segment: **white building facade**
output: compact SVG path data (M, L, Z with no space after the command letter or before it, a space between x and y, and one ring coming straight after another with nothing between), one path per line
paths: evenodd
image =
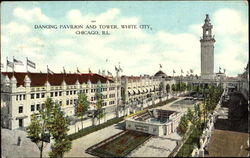
M95 108L96 96L95 98L96 92L98 87L101 87L101 92L103 95L103 108L119 105L117 103L120 99L120 86L119 77L117 76L114 81L99 75L90 73L86 74L54 74L34 73L2 72L1 75L1 120L2 127L13 129L27 127L30 123L32 113L38 113L39 109L44 108L44 103L47 97L51 97L55 102L59 103L66 116L71 116L75 115L75 106L77 102L78 97L78 93L85 93L87 96L90 103L91 110Z

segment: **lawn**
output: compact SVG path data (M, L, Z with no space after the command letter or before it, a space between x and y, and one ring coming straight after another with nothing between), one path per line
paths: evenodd
M89 150L87 149L90 154L101 157L123 157L127 155L133 150L140 145L150 138L152 135L135 131L126 131L125 133L121 135L116 138L110 137L105 144L98 146L99 142L98 144L91 147L89 147L93 149L91 150Z

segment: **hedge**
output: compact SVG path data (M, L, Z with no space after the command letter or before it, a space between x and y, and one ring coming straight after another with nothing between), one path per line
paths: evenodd
M199 147L200 143L199 141L203 131L203 128L198 128L193 127L192 132L187 140L183 145L177 154L176 157L190 157L194 148L194 146L195 146Z
M69 140L74 140L89 134L104 128L117 123L123 120L125 118L123 117L119 117L121 118L116 118L109 120L106 122L105 123L94 126L91 126L80 130L79 132L71 134L67 136Z

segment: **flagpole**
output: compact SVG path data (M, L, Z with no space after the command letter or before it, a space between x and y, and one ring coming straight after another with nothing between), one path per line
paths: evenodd
M47 66L47 82L48 80L48 64Z
M26 57L26 70L28 74L28 57Z
M6 57L6 72L8 72L8 57Z
M14 60L14 55L13 58L13 77L14 75L14 69L15 65Z

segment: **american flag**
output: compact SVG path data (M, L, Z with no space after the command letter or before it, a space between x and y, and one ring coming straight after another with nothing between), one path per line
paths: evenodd
M35 69L36 68L36 64L35 63L31 61L27 58L27 66L29 66Z
M14 58L13 59L13 63L16 65L23 65L23 62Z

